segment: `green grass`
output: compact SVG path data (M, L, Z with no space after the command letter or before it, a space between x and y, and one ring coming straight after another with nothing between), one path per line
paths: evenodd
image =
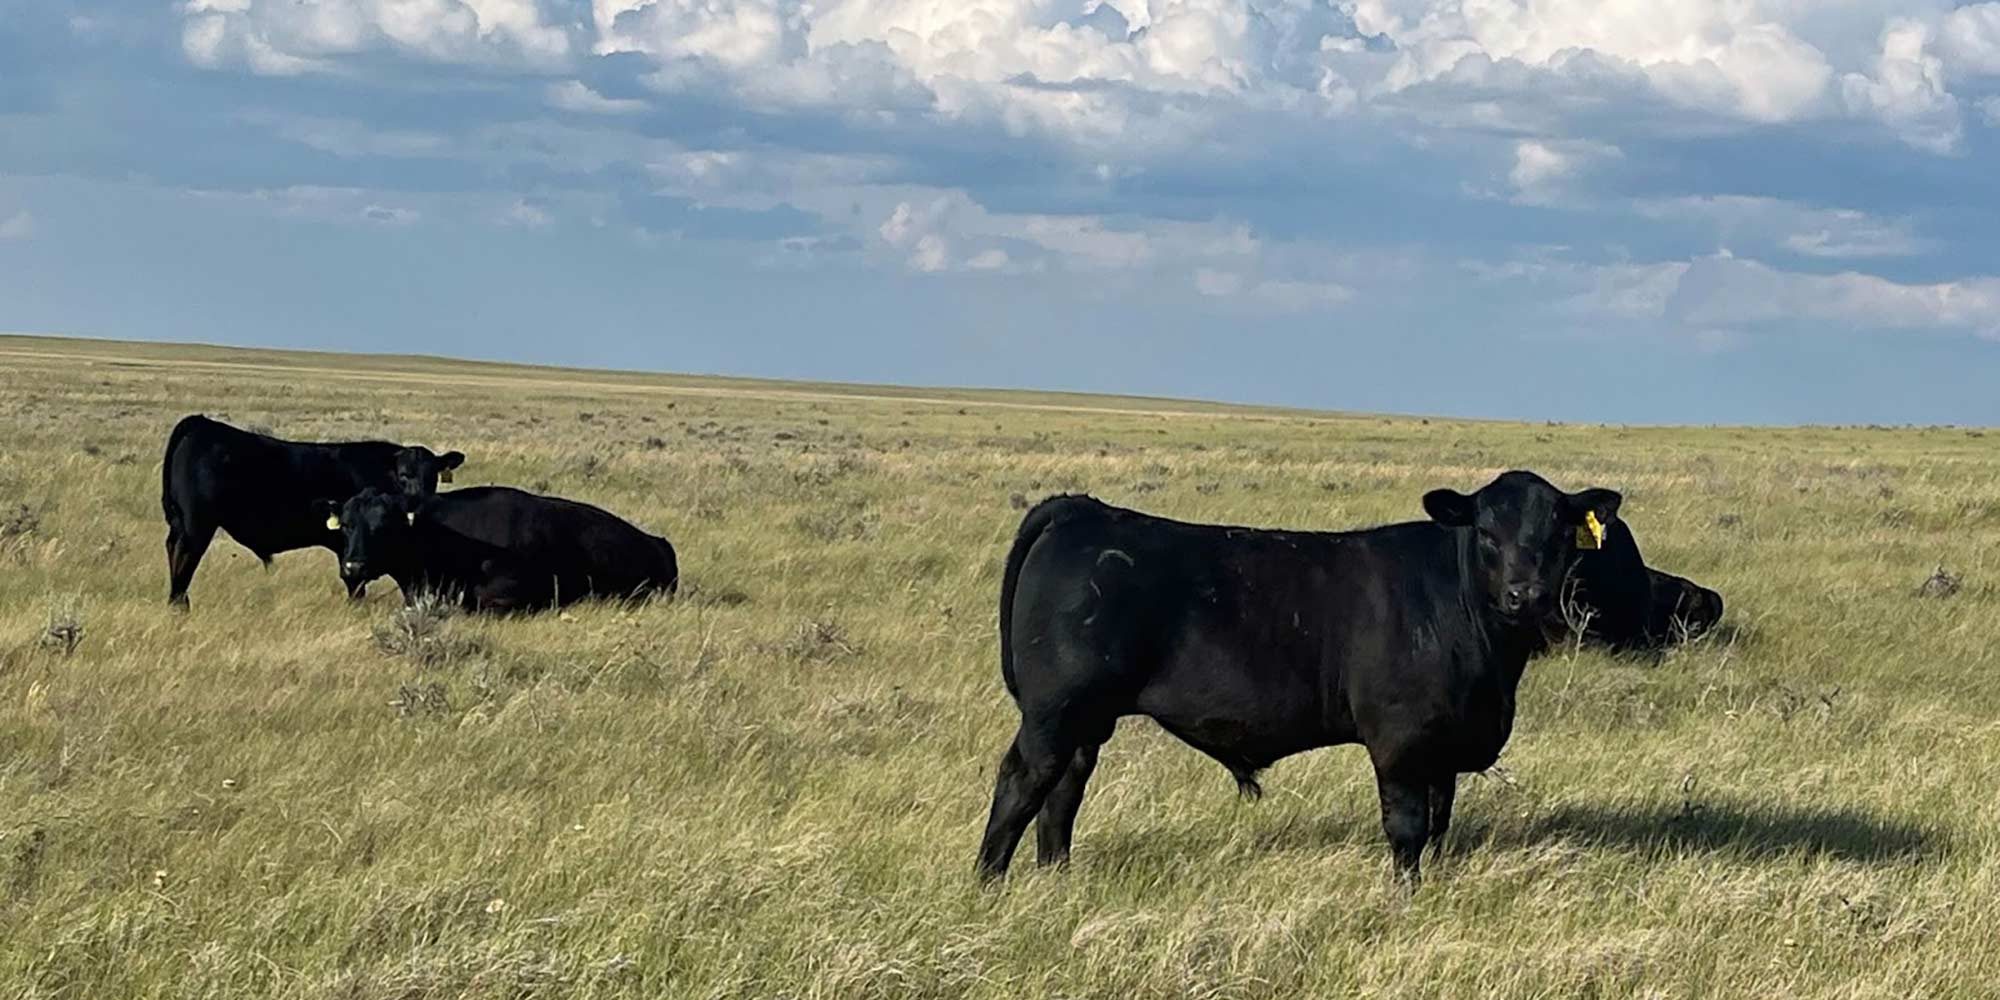
M2000 976L2000 589L2000 436L1959 429L1636 429L1385 418L1078 396L814 386L448 362L3 338L0 358L0 996L39 997L1475 997L1990 997ZM1260 804L1239 803L1226 771L1141 720L1122 724L1084 801L1072 869L1053 875L1021 863L1003 889L982 892L970 875L994 767L1017 718L996 676L994 609L1001 560L1024 503L1066 489L1179 518L1334 529L1413 517L1427 487L1474 488L1507 467L1535 468L1566 488L1617 487L1650 561L1723 591L1729 627L1661 660L1565 650L1533 663L1502 769L1463 781L1451 852L1412 899L1393 885L1364 755L1341 747L1280 762ZM682 601L502 621L452 617L429 642L407 641L392 584L349 607L324 551L284 554L272 570L220 540L194 582L190 616L167 612L158 452L174 419L193 411L301 438L387 437L467 452L457 486L506 482L599 503L675 541L686 577ZM1917 588L1941 561L1965 582L1955 597L1920 599Z

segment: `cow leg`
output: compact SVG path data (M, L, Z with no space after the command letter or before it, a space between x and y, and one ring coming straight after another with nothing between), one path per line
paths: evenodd
M216 529L212 526L200 526L193 530L185 530L171 525L166 543L170 575L169 605L184 610L189 606L187 591L195 571L212 540Z
M1066 865L1069 860L1074 824L1089 779L1097 763L1099 746L1093 744L1080 746L1073 753L1066 769L1044 802L1035 821L1037 832L1037 861L1041 866Z
M1064 773L1072 747L1057 753L1024 724L1000 764L991 811L980 849L977 871L982 881L993 881L1004 874L1027 826Z
M1429 813L1428 836L1434 860L1443 857L1446 833L1450 826L1454 802L1457 776L1454 772L1433 780L1429 790Z
M1403 776L1386 774L1378 769L1378 792L1381 804L1383 828L1392 849L1397 875L1413 889L1419 884L1421 854L1428 837L1428 822L1431 787L1427 781L1412 781Z

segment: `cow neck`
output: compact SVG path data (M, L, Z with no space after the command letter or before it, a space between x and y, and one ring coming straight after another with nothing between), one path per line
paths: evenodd
M405 556L388 573L402 591L409 593L432 588L438 581L434 580L431 568L439 564L439 552L433 540L433 534L420 524L410 526L415 536L413 544L405 549Z
M1511 682L1517 682L1528 661L1545 647L1546 641L1541 629L1527 623L1510 623L1499 616L1473 582L1478 578L1472 528L1450 528L1458 570L1457 598L1460 610L1471 627L1471 633L1477 637L1482 653L1498 659Z

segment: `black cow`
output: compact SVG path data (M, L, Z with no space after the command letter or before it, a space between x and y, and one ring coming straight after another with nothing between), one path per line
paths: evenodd
M1582 552L1572 575L1570 597L1585 623L1584 637L1615 650L1656 650L1707 631L1719 623L1724 607L1720 594L1686 579L1645 565L1630 529L1622 520L1608 527L1600 549Z
M341 572L352 587L385 575L395 580L408 603L423 592L448 596L469 610L520 611L562 606L591 596L642 599L654 593L673 594L677 587L677 561L672 545L601 509L583 503L494 486L464 489L418 501L399 493L366 490L341 503L324 499L317 504L326 528L338 531L343 539Z
M1415 884L1425 843L1443 844L1459 773L1484 770L1497 759L1512 729L1517 685L1525 666L1560 628L1557 595L1582 546L1602 539L1589 529L1614 524L1621 496L1604 488L1566 494L1531 472L1508 472L1470 496L1440 488L1422 498L1431 520L1346 532L1279 531L1177 522L1070 495L1046 500L1026 514L1006 563L1000 609L1001 676L1022 713L1021 727L1001 763L976 869L986 879L1003 874L1030 819L1038 825L1038 859L1043 865L1067 860L1075 817L1099 751L1121 716L1143 715L1227 767L1246 796L1261 795L1257 772L1286 756L1329 745L1360 743L1367 748L1376 773L1384 826L1398 871Z
M296 442L239 429L199 414L179 420L167 440L162 471L162 507L169 530L166 542L170 574L170 605L186 608L189 584L218 527L268 565L276 553L317 546L339 552L339 536L324 527L324 516L315 512L315 501L326 496L349 496L368 488L391 489L417 497L431 495L465 459L457 450L438 455L427 449L380 441L333 443ZM362 588L350 586L350 597L362 597Z

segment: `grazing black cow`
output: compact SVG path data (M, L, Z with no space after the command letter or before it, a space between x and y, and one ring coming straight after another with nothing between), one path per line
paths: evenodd
M162 505L168 527L167 548L170 574L170 605L186 608L189 584L218 527L268 565L276 553L317 546L339 552L339 536L324 527L324 516L315 513L314 501L327 496L349 496L367 488L391 489L416 497L430 496L465 459L457 450L438 455L428 449L378 441L335 443L296 442L239 429L197 414L179 420L167 440L162 471ZM362 588L350 586L350 597L362 597Z
M416 501L403 494L366 490L341 503L324 499L317 504L326 529L337 530L343 539L341 570L351 587L385 575L395 580L408 602L423 592L448 596L469 610L518 611L562 606L589 597L642 599L654 593L673 594L677 587L677 561L672 545L601 509L583 503L494 486L465 489Z
M1329 745L1363 743L1376 772L1383 822L1398 871L1414 884L1425 843L1443 844L1459 773L1484 770L1498 758L1513 726L1516 687L1526 664L1559 628L1557 594L1580 549L1601 542L1603 526L1615 523L1621 496L1604 488L1566 494L1531 472L1508 472L1470 496L1440 488L1422 498L1431 520L1346 532L1295 532L1185 523L1118 508L1081 495L1049 498L1026 514L1006 563L1000 606L1001 673L1023 719L1002 761L976 870L987 879L1003 874L1030 819L1038 825L1038 861L1064 862L1086 783L1117 718L1142 714L1228 768L1244 795L1261 795L1257 772L1286 756Z
M1686 579L1645 565L1630 529L1622 520L1607 527L1602 547L1581 553L1571 577L1571 599L1583 613L1585 638L1616 650L1656 650L1713 629L1724 613L1721 595Z

